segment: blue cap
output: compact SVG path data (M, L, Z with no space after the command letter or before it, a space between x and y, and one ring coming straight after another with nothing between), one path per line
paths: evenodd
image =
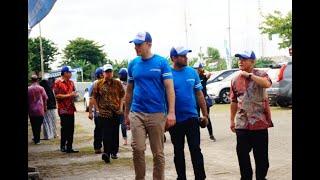
M118 73L120 75L125 75L126 77L127 73L127 68L121 68Z
M185 55L190 52L191 52L193 51L182 46L178 46L180 47L172 47L170 51L170 57L174 57L180 55Z
M95 76L98 78L102 73L103 75L103 69L100 67L98 67L95 72Z
M63 66L61 70L61 75L62 75L66 72L72 73L70 72L74 72L76 71L72 70L70 66Z
M204 65L200 62L196 62L193 66L193 68L197 69L198 68L203 68Z
M152 39L150 33L146 32L140 32L135 36L136 37L132 40L128 42L131 43L133 42L135 44L142 44L144 42L152 42Z
M247 49L246 51L244 51L240 53L235 54L235 57L238 57L244 59L251 59L255 60L256 58L255 53L251 50L248 51Z

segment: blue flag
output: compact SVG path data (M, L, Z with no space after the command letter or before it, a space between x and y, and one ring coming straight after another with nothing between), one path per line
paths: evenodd
M31 28L37 24L49 13L56 1L57 0L28 0L28 23L30 28Z

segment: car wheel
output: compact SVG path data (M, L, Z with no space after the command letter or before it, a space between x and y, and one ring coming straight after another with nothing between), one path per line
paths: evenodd
M279 99L277 102L277 104L281 107L288 107L289 106L289 102L287 100L283 99Z
M223 89L222 91L221 89L220 96L220 101L225 104L231 103L230 102L229 96L230 90L231 89Z

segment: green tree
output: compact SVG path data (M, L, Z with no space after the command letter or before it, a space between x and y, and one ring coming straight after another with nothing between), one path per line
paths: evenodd
M89 63L94 65L101 66L105 64L107 59L106 60L107 55L104 53L102 49L104 45L99 45L96 42L82 38L77 38L74 40L70 40L69 43L63 51L64 55L63 59L64 57L63 63L66 64L71 64L73 60L74 61L80 60L84 60Z
M279 45L279 49L284 48L290 47L292 44L292 13L290 10L288 13L285 17L283 17L280 11L274 11L274 14L269 14L266 16L264 21L259 29L260 29L262 34L267 34L269 38L269 40L272 40L272 36L277 34L283 40L277 45Z
M257 58L255 65L256 68L265 68L269 67L274 64L276 63L270 59L272 58L263 57L258 59Z
M207 47L207 57L204 59L206 59L205 63L206 62L205 70L210 71L216 71L223 70L227 68L225 59L223 59L220 57L220 53L219 50L213 47ZM212 67L208 64L212 63L215 63L215 62L217 63L216 67Z
M89 40L82 38L77 38L74 40L70 40L68 45L63 50L64 55L63 58L63 64L66 65L73 67L71 68L76 68L81 67L83 71L83 77L84 81L90 81L94 79L94 73L96 68L102 66L108 62L107 55L103 52L102 47L103 49L103 45L98 45L98 43L91 40Z
M33 70L36 73L41 72L41 64L40 45L40 39L39 37L37 38L29 38L28 41L28 71L29 75ZM50 40L42 37L43 57L44 72L45 71L51 70L49 66L51 64L56 60L55 56L59 54L58 49L54 43Z
M193 57L193 58L189 60L188 58L188 64L190 67L194 67L193 66L198 60L198 58L197 57Z
M213 61L216 60L220 59L220 54L218 49L211 47L207 47L207 54L208 58L212 59Z
M272 58L265 57L261 57L263 58L256 59L255 68L266 68L270 67L270 66L275 64L275 62L270 59ZM238 63L238 59L237 57L233 57L232 60L232 68L239 68Z
M232 59L232 68L239 68L238 63L238 58L233 56Z
M117 60L114 60L110 62L113 66L114 76L115 77L117 78L118 77L118 73L121 68L127 68L128 66L128 61L129 60L125 59L121 61Z

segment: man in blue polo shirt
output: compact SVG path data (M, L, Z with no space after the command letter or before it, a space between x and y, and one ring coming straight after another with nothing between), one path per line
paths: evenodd
M186 180L186 172L184 150L185 135L186 135L193 166L195 178L197 180L202 180L206 178L204 167L204 162L200 147L200 134L199 121L197 107L197 101L201 109L203 116L200 123L208 124L208 115L204 97L202 91L202 87L198 73L192 68L187 65L187 53L191 52L191 50L181 47L173 47L170 52L170 57L173 62L172 75L173 73L174 88L176 97L175 101L176 123L173 127L169 128L171 139L174 149L174 161L178 178L176 179L182 180Z
M130 43L134 43L136 52L138 56L129 63L128 68L128 82L125 101L126 105L125 110L125 122L131 128L132 138L131 144L133 151L133 157L136 179L145 179L145 172L146 168L145 161L146 137L148 134L151 149L153 156L153 179L162 180L164 179L164 169L165 165L164 150L164 134L165 126L168 128L175 124L175 97L173 85L171 69L166 59L156 54L151 53L152 40L151 35L147 32L139 32L136 36Z

